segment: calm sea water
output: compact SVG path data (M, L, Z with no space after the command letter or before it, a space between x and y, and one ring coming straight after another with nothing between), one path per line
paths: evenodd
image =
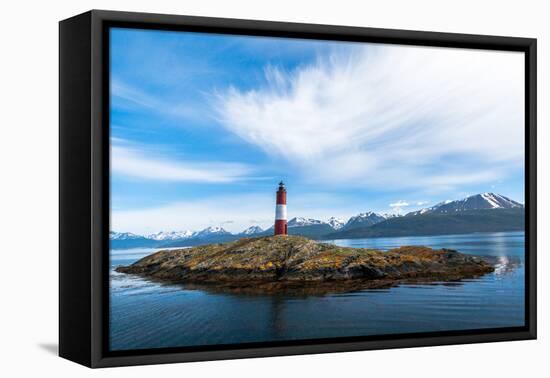
M111 250L110 345L112 350L119 350L237 343L385 334L520 326L524 325L524 232L518 232L462 235L335 240L330 242L343 246L376 248L385 250L404 245L424 245L436 248L452 248L468 254L497 256L500 262L495 272L479 278L450 283L407 284L387 289L372 289L349 293L314 296L253 295L214 293L178 285L161 284L113 271L116 266L129 264L155 251L151 249Z

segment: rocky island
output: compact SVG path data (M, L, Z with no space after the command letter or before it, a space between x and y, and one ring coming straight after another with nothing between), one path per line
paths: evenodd
M371 287L386 286L409 280L434 281L446 281L479 276L494 270L493 265L486 259L447 249L435 250L427 247L411 246L397 248L385 252L372 249L341 247L296 236L271 236L256 238L245 238L228 243L212 244L183 249L163 250L145 257L131 265L116 268L117 272L140 275L148 278L179 283L205 285L244 290L275 290L291 287L312 288L329 291L340 291L358 287Z

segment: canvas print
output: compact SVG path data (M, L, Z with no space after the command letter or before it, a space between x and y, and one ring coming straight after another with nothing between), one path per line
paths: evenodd
M109 351L126 351L292 342L363 337L506 329L525 326L525 102L525 55L521 52L316 40L124 28L111 28L109 51L110 160Z

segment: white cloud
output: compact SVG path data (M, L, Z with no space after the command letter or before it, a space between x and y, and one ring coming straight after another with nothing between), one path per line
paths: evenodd
M520 167L523 160L524 72L523 53L418 47L369 45L352 49L346 53L335 53L308 66L302 66L290 73L273 67L266 67L266 85L245 92L235 88L216 94L216 108L220 122L225 128L274 157L284 159L301 170L305 178L323 183L377 187L385 190L415 188L437 191L451 189L460 185L492 182Z
M110 89L112 100L116 106L125 109L143 109L150 112L151 111L166 117L172 117L199 122L209 119L206 112L202 109L200 105L183 102L178 102L164 96L153 95L147 92L134 87L118 79L112 78L110 85ZM184 124L188 127L189 123ZM155 93L164 93L161 91Z
M400 200L394 203L389 204L390 207L394 208L398 208L410 206L408 205L410 204L402 200Z
M119 80L112 78L110 84L110 90L112 98L118 98L142 107L150 108L154 108L160 105L160 100L146 93L126 84Z
M249 167L243 164L238 163L218 162L202 162L175 160L165 156L159 156L149 151L141 145L132 144L113 138L111 149L111 172L120 176L136 178L146 180L183 182L218 183L224 183L247 179L251 171Z
M389 206L393 211L397 213L401 213L406 206L407 208L410 204L408 202L401 200L398 201L393 203L388 204L390 205Z

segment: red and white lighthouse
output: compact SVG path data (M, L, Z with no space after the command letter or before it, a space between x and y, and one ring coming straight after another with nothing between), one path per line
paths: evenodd
M278 191L276 193L276 209L275 216L274 235L287 235L287 220L286 197L286 190L283 182L281 181L279 185Z

